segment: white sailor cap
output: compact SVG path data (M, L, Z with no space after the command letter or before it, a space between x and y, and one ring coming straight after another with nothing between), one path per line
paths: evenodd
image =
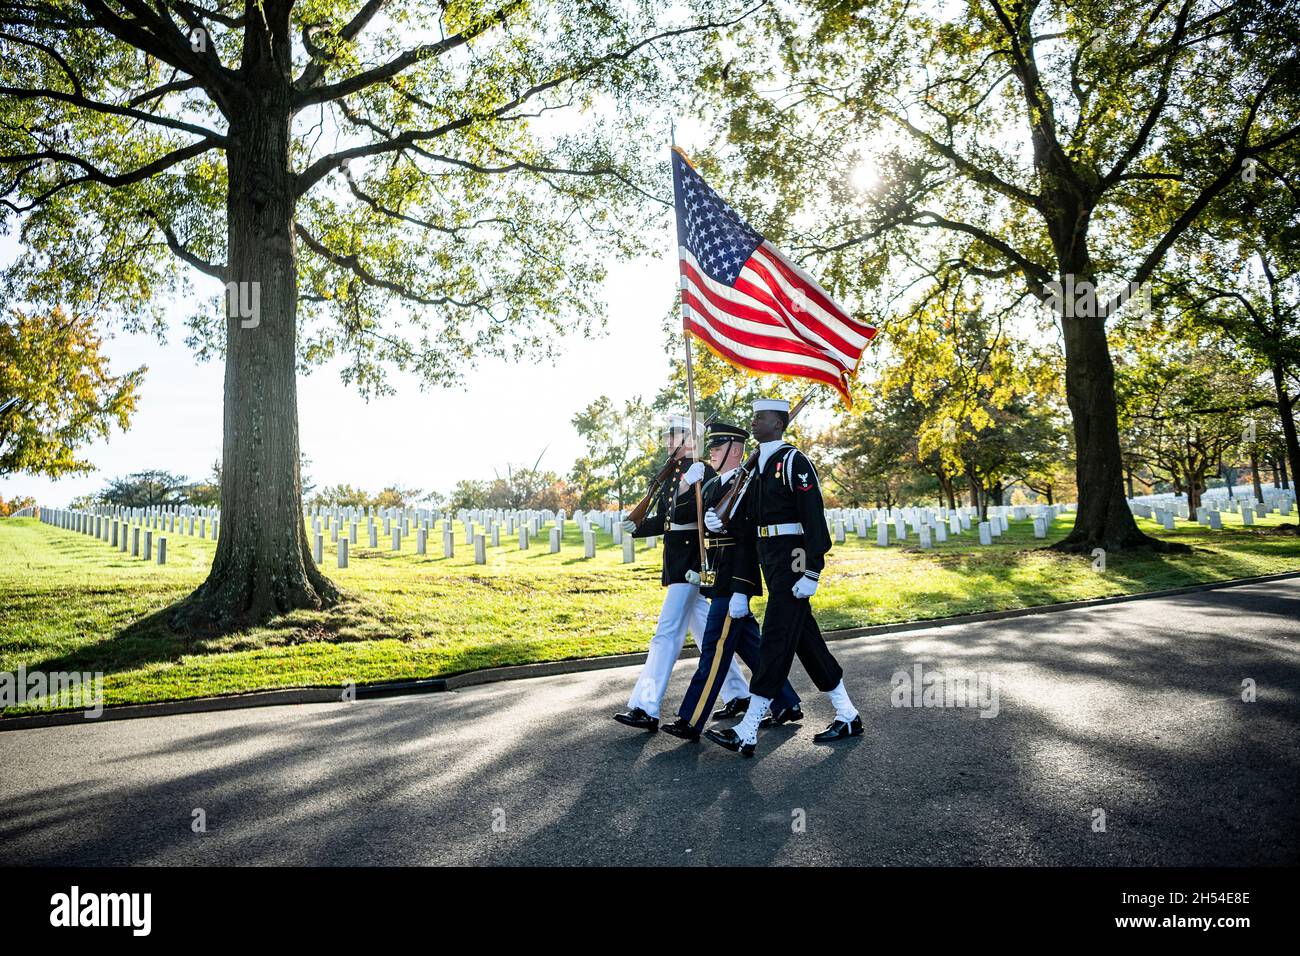
M753 412L770 411L780 412L789 414L790 404L787 400L771 399L757 399L752 402Z

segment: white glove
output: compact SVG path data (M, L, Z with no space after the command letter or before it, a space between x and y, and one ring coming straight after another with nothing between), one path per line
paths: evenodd
M630 520L624 520L622 523L623 530L629 533L635 532L637 525L636 523Z
M705 467L704 463L700 461L696 461L689 467L683 475L682 480L687 486L702 481L705 476Z
M814 595L818 587L818 581L805 576L799 579L793 586L792 591L794 595L797 599L807 599Z
M704 521L705 525L708 530L715 533L724 531L724 524L712 507L706 511Z
M729 602L728 613L731 618L745 618L749 613L749 597L742 593L733 593Z
M685 575L687 584L698 585L701 583L701 577L699 572L692 570L688 570Z

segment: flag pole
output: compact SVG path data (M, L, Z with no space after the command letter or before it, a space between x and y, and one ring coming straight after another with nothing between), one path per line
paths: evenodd
M689 413L694 458L696 462L702 461L702 442L697 430L697 411L693 378L693 362L691 344L691 334L687 325L689 314L689 307L686 301L686 277L680 277L681 294L681 305L686 366ZM712 582L707 566L704 536L704 512L702 500L702 489L703 481L694 482L694 493L697 515L697 541L699 550L701 582L702 586L711 586Z
M690 424L695 462L702 461L701 437L697 431L697 413L693 377L693 363L691 345L691 335L688 328L689 308L686 299L687 278L682 274L679 283L683 334L685 345L685 353ZM697 516L697 539L700 562L701 586L712 586L712 576L708 571L704 535L704 512L702 498L702 481L694 483L694 493ZM670 115L670 146L675 150L675 118Z

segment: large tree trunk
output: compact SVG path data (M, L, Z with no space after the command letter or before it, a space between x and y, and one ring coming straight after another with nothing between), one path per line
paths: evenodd
M1258 459L1257 451L1252 447L1249 455L1250 469L1251 469L1254 494L1257 501L1263 501L1263 497L1262 484L1259 472Z
M1079 497L1075 523L1071 533L1055 545L1056 549L1087 553L1098 547L1108 551L1147 546L1167 550L1168 544L1140 532L1125 499L1113 368L1103 317L1067 315L1062 316L1066 363L1066 396L1072 414L1076 452L1076 474ZM1075 273L1076 281L1094 278L1081 270Z
M1187 476L1187 490L1189 517L1194 521L1197 517L1197 511L1202 503L1202 492L1203 488L1202 469L1196 465L1193 452L1189 448L1185 466L1185 472Z
M266 11L275 46L273 55L265 30L248 29L243 66L251 99L235 114L230 127L227 280L256 293L259 310L255 321L234 314L227 321L221 496L221 532L209 577L178 609L174 619L180 627L228 629L250 624L293 609L325 607L337 602L340 593L312 561L302 511L296 384L296 247L293 230L295 198L290 156L288 4L268 3Z
M1300 440L1297 436L1294 405L1286 390L1285 371L1283 367L1275 365L1272 370L1274 380L1277 403L1292 480L1300 487ZM1300 520L1297 520L1297 533L1300 534Z

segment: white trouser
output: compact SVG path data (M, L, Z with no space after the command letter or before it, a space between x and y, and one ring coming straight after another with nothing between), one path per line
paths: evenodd
M628 702L629 709L639 707L655 718L659 716L661 701L667 688L672 671L684 644L688 627L697 645L702 644L709 603L699 592L699 586L687 583L676 583L668 585L655 633L650 642L647 658ZM733 656L720 695L723 701L748 696L748 682L739 669L737 658Z

